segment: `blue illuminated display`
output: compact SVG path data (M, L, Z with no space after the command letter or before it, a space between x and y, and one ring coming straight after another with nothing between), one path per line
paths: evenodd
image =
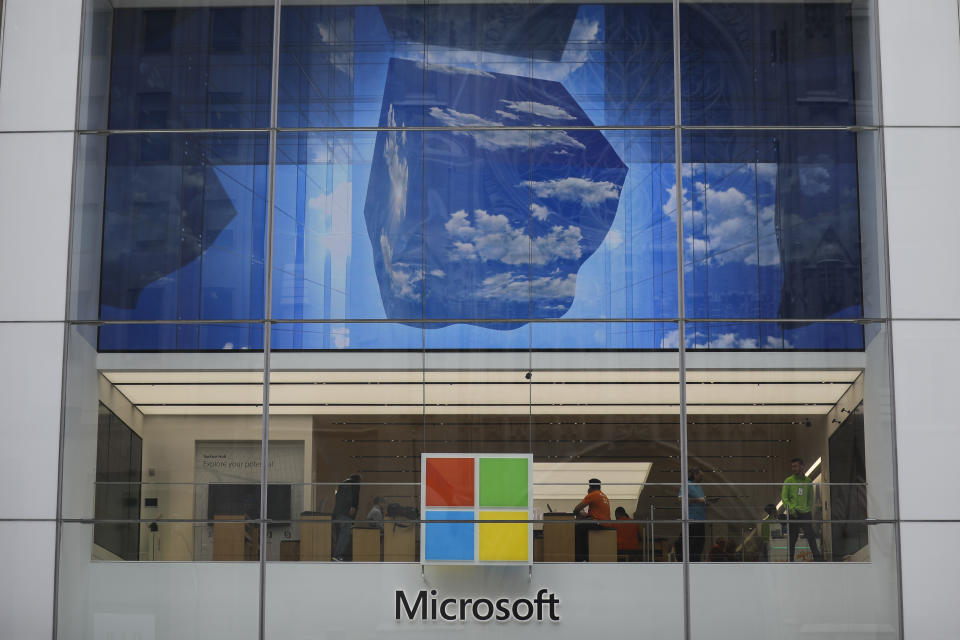
M381 127L403 126L413 110L418 115L420 107L401 100L410 78L423 78L426 126L487 127L483 129L451 132L382 131L377 135L364 212L383 304L387 318L480 319L562 318L573 302L579 267L603 242L615 217L627 169L600 131L532 131L505 127L534 127L561 124L588 128L592 123L558 82L398 60L391 61L380 120ZM444 324L426 324L426 328L442 328Z
M687 347L707 349L860 349L864 341L860 328L811 322L817 318L854 319L863 316L856 134L841 131L683 132L682 243L677 241L678 195L673 132L602 127L673 125L672 9L670 5L499 5L283 7L280 28L278 126L337 129L277 134L271 265L266 265L269 133L129 133L108 139L99 317L109 321L214 320L238 323L215 329L102 328L103 350L206 350L262 347L267 267L272 272L272 347L281 349L676 349L679 246L683 253L685 316L703 320L756 319L770 322L688 325ZM711 4L681 6L682 109L689 125L855 125L849 6ZM118 129L265 128L269 123L272 10L258 8L204 9L115 10L109 126ZM711 29L718 24L741 37L723 40ZM536 323L557 318L592 322Z

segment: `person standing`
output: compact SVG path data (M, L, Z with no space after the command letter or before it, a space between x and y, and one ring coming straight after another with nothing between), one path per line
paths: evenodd
M356 516L359 502L361 476L357 473L353 473L338 486L335 496L334 508L332 513L334 546L333 561L343 561L349 553L351 547L353 523Z
M796 457L791 460L791 468L792 474L785 479L782 488L781 497L788 514L789 556L791 563L795 558L795 547L798 536L802 530L809 545L815 561L822 561L823 557L817 544L816 537L812 523L813 491L813 484L811 479L803 473L803 458Z
M701 485L704 475L698 467L689 469L687 489L689 506L689 545L691 562L700 562L706 538L706 513L707 499ZM676 545L678 560L683 561L682 546L682 540ZM678 495L678 499L682 499L682 493Z
M589 556L588 539L590 530L610 528L610 524L600 524L611 520L609 499L601 490L601 483L599 479L591 478L588 482L588 492L584 499L574 507L573 513L576 518L582 520L589 520L589 522L577 522L575 532L575 561L580 562L587 561Z

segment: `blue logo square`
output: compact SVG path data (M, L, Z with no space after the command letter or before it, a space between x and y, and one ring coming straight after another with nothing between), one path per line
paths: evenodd
M430 510L425 513L425 549L425 561L472 561L474 557L474 525L471 521L475 519L473 511L440 511ZM428 522L432 520L461 520L465 523L449 522Z

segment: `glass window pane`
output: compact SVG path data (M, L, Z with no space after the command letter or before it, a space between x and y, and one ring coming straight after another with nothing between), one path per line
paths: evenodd
M282 19L279 124L283 127L417 126L431 124L431 112L446 112L447 126L466 124L500 127L533 124L552 126L565 124L608 125L669 125L673 120L672 10L669 3L582 5L567 3L416 4L412 3L356 6L305 6L301 3L284 3ZM450 111L448 94L465 81L476 88L462 94L455 114ZM561 96L577 107L557 111L556 99Z
M565 526L575 529L575 558L599 562L587 525L614 532L617 562L675 562L681 560L680 444L678 355L676 349L660 346L664 335L677 333L676 325L662 323L600 323L538 322L531 325L534 345L530 365L530 446L534 456L534 507L543 519L544 562L565 561L550 539ZM587 347L576 339L577 334L600 341L617 337L616 347L608 350ZM608 506L593 514L592 479L600 480L600 491L608 498ZM570 515L585 503L591 503L586 524ZM553 339L562 326L567 347L578 351L563 351ZM648 331L661 334L655 347L640 344L653 345ZM637 341L629 348L624 341L624 335Z
M705 528L705 561L822 562L872 561L870 523L894 518L893 442L889 380L889 332L882 322L855 326L864 342L859 349L830 349L829 341L792 350L758 349L743 338L726 338L725 327L713 329L724 346L687 351L686 389L688 448L691 489L691 523ZM844 333L835 331L830 334L846 346ZM698 331L710 323L697 323Z
M58 592L58 638L129 636L165 638L178 637L232 638L255 640L258 636L259 571L257 562L190 562L190 555L177 555L179 562L147 563L118 562L91 556L90 547L95 524L67 522L61 527ZM164 539L172 547L180 537L169 525L158 525L154 531L145 523L142 527L144 538Z
M171 352L165 341L187 333L195 337L218 331L241 331L248 336L259 332L262 345L263 325L225 327L214 325L139 325L71 326L67 346L63 470L63 518L92 518L97 524L93 543L116 559L212 560L215 554L212 523L219 515L259 519L260 446L263 427L263 353L221 347L212 353ZM144 558L146 542L130 523L166 522L168 532L154 557Z
M393 65L403 61L424 62L424 48L422 35L424 26L423 7L414 2L385 5L337 6L284 0L281 16L278 121L279 127L421 126L422 122L423 86L421 71L415 65L405 72L395 71ZM390 109L391 102L399 106Z
M843 132L781 131L777 132L723 132L686 134L684 140L684 279L687 317L699 318L855 318L864 315L863 270L879 273L875 251L868 252L869 264L861 254L861 210L857 134ZM870 220L878 215L875 210L863 208L862 217Z
M107 144L102 219L100 223L95 197L78 222L85 234L101 223L99 320L136 320L253 319L263 317L268 138L267 134L219 134L138 134L110 136ZM87 278L93 276L92 255L78 275Z
M683 90L683 123L689 125L847 125L876 123L869 2L813 3L809 2L727 3L682 2L680 7L681 75Z
M379 293L384 286L389 293L394 285L405 292L415 309L404 309L399 317L419 317L419 297L413 293L411 282L420 267L419 237L412 238L394 252L382 252L380 234L373 231L375 221L387 225L392 216L378 216L379 206L388 201L400 207L401 220L406 209L407 175L405 157L393 172L381 159L394 142L405 139L407 134L387 133L280 133L278 137L273 236L273 315L280 319L382 318L384 312ZM416 206L411 208L410 219L420 220ZM394 177L398 180L396 198L392 186ZM393 278L384 275L385 270L397 275ZM374 256L387 260L380 265ZM405 274L409 277L403 282L400 274Z
M477 321L515 325L529 317L668 317L676 315L676 231L671 192L675 172L671 136L655 133L564 131L468 131L449 132L383 131L376 133L286 133L279 136L274 234L273 312L278 319L384 318Z
M847 563L788 568L781 565L761 563L730 566L720 569L701 562L690 566L690 599L691 637L698 639L722 637L774 637L787 639L836 637L838 629L853 629L874 637L898 637L899 622L897 584L897 535L893 523L878 523L867 526L870 554L869 562L852 557ZM731 611L740 611L746 600L762 615L730 615ZM782 545L783 539L774 537L772 547L776 550Z
M375 351L368 353L314 353L275 351L271 355L268 492L268 525L267 560L287 562L416 562L419 558L420 454L424 447L422 354L417 351Z
M109 127L113 129L260 128L269 126L273 21L273 9L269 6L204 8L200 7L113 9L112 14L100 13L99 20L112 19L110 70L110 96Z

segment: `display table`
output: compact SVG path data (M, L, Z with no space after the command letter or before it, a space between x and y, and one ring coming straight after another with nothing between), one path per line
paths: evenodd
M612 529L604 529L602 530L592 530L588 531L588 546L589 551L588 558L589 562L617 562L617 537L616 530Z
M258 561L259 537L256 523L244 523L245 515L215 515L213 529L213 561Z
M573 513L559 512L549 512L543 514L544 523L543 528L543 562L575 562L575 518Z
M389 519L384 521L383 552L383 560L387 562L415 562L417 558L416 537L417 524L403 520L397 521Z
M306 512L301 515L300 532L300 561L329 561L331 557L331 516L327 514L317 514Z
M354 526L352 533L352 560L356 562L381 562L381 533L379 528L375 527L368 527Z

